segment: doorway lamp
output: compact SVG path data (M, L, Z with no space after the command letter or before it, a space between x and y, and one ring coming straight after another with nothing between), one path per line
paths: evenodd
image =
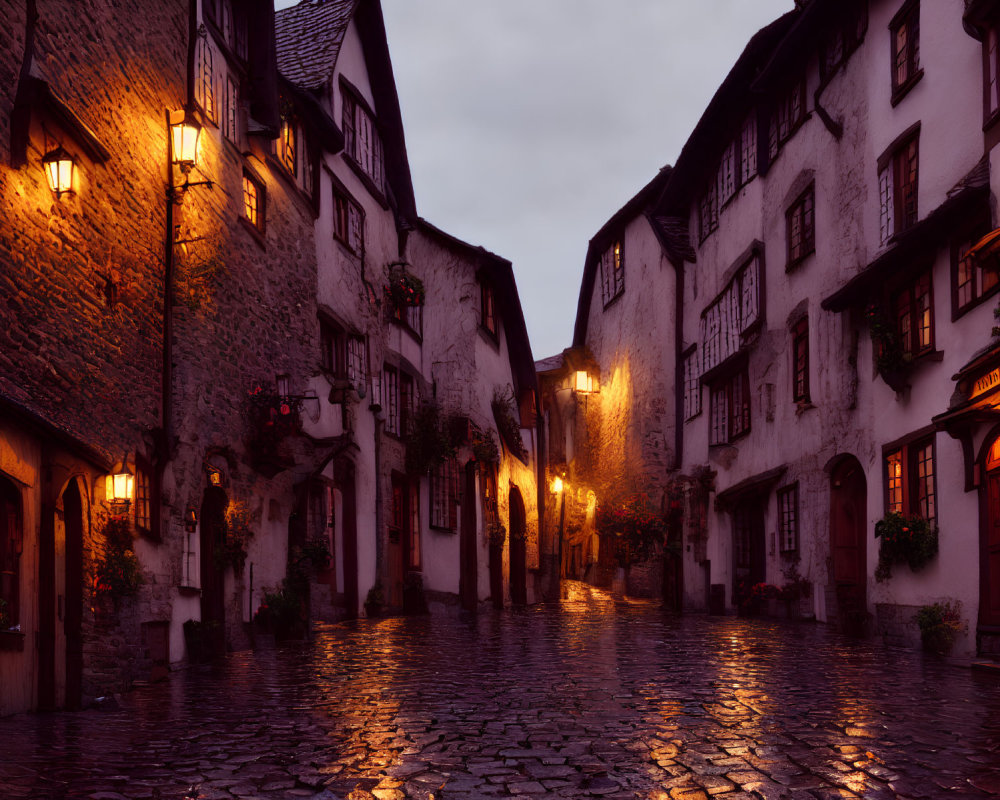
M107 477L106 484L107 500L110 506L111 512L114 516L122 516L128 513L134 489L134 475L127 465L127 453L122 461L121 468Z
M574 387L577 393L584 394L593 394L599 392L599 385L594 376L585 370L577 370L575 373Z
M60 146L50 151L44 155L42 161L49 187L58 199L64 194L73 193L75 161L72 155Z

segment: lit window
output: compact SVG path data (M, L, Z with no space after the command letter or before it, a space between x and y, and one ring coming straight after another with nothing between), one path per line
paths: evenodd
M625 273L623 246L621 241L617 240L602 254L600 265L602 288L602 297L605 307L624 291Z
M988 224L984 222L973 228L972 235L957 243L953 251L953 283L952 288L954 316L963 313L994 292L1000 281L1000 270L996 255L991 255L984 261L982 257L973 258L969 256L969 251L988 231Z
M497 337L499 331L497 319L494 287L488 282L484 280L480 282L481 304L481 324L484 329L494 337Z
M781 552L796 552L799 548L798 492L798 484L794 484L788 487L778 490L777 494L780 532L779 537Z
M892 39L892 75L893 103L895 104L917 80L921 74L919 66L919 3L915 0L906 4L891 22L890 27Z
M896 329L902 356L909 360L932 350L934 346L931 281L930 273L926 272L916 278L913 283L905 287L896 293L894 300L896 320Z
M246 171L244 171L243 184L244 218L256 230L260 233L264 233L265 214L265 191L263 185Z
M919 516L933 523L936 519L936 478L934 436L919 439L885 453L886 499L886 511Z
M801 195L789 209L786 215L787 238L788 242L787 253L789 267L793 266L815 250L814 188L810 186L808 190Z
M287 171L294 176L298 173L297 167L298 165L296 157L296 127L294 121L286 118L282 120L280 132L277 144L278 158Z
M809 373L809 341L808 318L803 318L792 328L793 374L793 400L798 403L806 403L810 401Z
M137 454L135 460L134 493L135 500L134 505L135 524L137 528L149 532L153 531L151 470L148 464Z

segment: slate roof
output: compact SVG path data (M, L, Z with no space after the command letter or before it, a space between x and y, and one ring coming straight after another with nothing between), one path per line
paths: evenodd
M296 85L309 90L323 90L332 77L344 36L359 0L304 0L297 5L275 12L275 28L278 69L283 76Z

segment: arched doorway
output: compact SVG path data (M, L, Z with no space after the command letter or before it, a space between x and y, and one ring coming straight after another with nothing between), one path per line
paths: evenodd
M981 485L980 542L980 599L978 621L978 627L1000 626L1000 435L995 431L985 450L983 461L985 477Z
M203 496L200 515L201 616L201 620L205 628L209 651L214 655L222 655L225 651L225 599L224 550L227 527L225 514L228 506L228 498L224 490L218 487L208 486Z
M510 552L510 580L511 600L514 605L527 605L526 548L526 515L522 495L517 487L511 487L509 495L509 522Z
M831 472L830 540L833 583L836 591L837 617L842 626L854 628L865 618L867 611L867 557L866 553L867 511L867 484L862 466L854 456L845 456L838 461Z

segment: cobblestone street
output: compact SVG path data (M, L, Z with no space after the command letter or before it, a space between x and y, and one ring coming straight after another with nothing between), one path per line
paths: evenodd
M600 591L573 584L561 605L470 617L444 612L431 617L359 622L321 628L313 643L232 655L218 669L194 668L128 694L117 709L10 717L0 721L0 796L7 798L323 798L466 798L518 796L645 798L802 799L981 797L1000 794L1000 680L915 653L844 639L822 626L666 614L655 604L615 601Z

